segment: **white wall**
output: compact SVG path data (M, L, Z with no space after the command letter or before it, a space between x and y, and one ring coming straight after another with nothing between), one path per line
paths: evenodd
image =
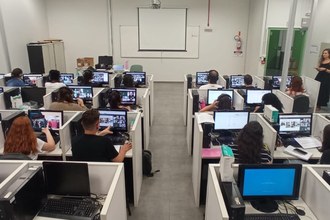
M211 32L204 32L207 22L207 1L193 0L163 0L161 6L165 8L188 8L188 18L187 20L188 26L200 26L199 59L168 59L150 58L146 59L140 58L128 59L129 65L134 64L142 64L146 72L154 75L156 81L183 81L183 74L192 73L202 70L217 69L222 74L231 74L244 72L247 34L249 10L249 1L233 0L225 0L211 1L211 12L210 25L214 30ZM120 57L120 35L119 31L120 25L137 25L137 7L149 6L152 1L146 0L133 1L129 0L111 0L111 6L113 31L114 53L115 62L120 63L124 63L125 59ZM234 56L233 52L235 48L234 36L240 31L243 42L243 56L239 57Z
M98 63L98 56L111 54L111 50L109 38L108 0L45 0L47 6L47 10L49 29L49 34L50 38L55 38L62 39L64 42L66 62L66 68L67 72L75 72L76 63L76 59L82 57L94 57L94 63Z
M48 26L47 21L46 8L44 0L35 0L31 1L23 0L1 0L0 5L4 22L4 28L6 35L9 52L9 56L11 64L11 69L18 67L22 68L25 73L30 71L26 45L27 43L45 39L48 39ZM7 68L2 65L0 67L0 72L11 72Z

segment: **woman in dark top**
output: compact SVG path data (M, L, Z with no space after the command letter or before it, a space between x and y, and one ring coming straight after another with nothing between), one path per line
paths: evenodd
M257 106L254 111L255 112L263 112L264 110L264 105L271 105L275 108L278 109L279 113L283 113L283 105L279 99L275 94L271 93L266 93L268 94L263 95L262 99L263 105L261 106Z
M119 92L114 90L115 91L111 91L111 93L109 95L109 101L110 109L113 110L125 110L129 111L131 110L129 106L123 106L121 103L121 96Z
M272 158L268 149L264 146L263 139L263 127L256 121L252 121L247 124L244 127L240 132L237 138L237 150L233 149L234 156L237 163L252 164L271 163Z
M327 106L328 100L329 102L330 81L330 48L328 48L323 50L322 56L320 60L319 66L315 68L318 72L319 71L315 79L316 80L320 82L320 87L317 104L317 109L320 110L321 106Z
M327 125L326 125L323 131L323 139L322 146L321 150L323 153L320 160L320 164L330 164L330 124L329 124Z

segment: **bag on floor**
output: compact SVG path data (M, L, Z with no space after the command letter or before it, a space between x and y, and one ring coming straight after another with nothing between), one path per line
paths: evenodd
M153 172L152 171L152 155L150 151L148 150L143 150L142 160L143 164L142 163L143 167L143 174L146 176L151 177L153 176L155 172L159 172L159 170L157 170Z

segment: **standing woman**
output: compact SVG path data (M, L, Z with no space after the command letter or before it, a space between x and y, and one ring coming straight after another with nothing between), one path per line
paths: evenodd
M319 67L314 68L318 71L319 71L315 79L316 80L320 82L320 87L317 104L317 109L320 110L322 105L323 106L327 106L328 100L329 102L330 81L330 48L328 48L323 50L321 59L320 60Z

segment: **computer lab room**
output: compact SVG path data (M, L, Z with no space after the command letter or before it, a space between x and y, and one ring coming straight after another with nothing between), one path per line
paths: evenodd
M327 203L330 199L330 59L329 0L94 0L1 0L0 8L0 220L49 220L53 219L92 220L255 220L328 220L330 213Z

